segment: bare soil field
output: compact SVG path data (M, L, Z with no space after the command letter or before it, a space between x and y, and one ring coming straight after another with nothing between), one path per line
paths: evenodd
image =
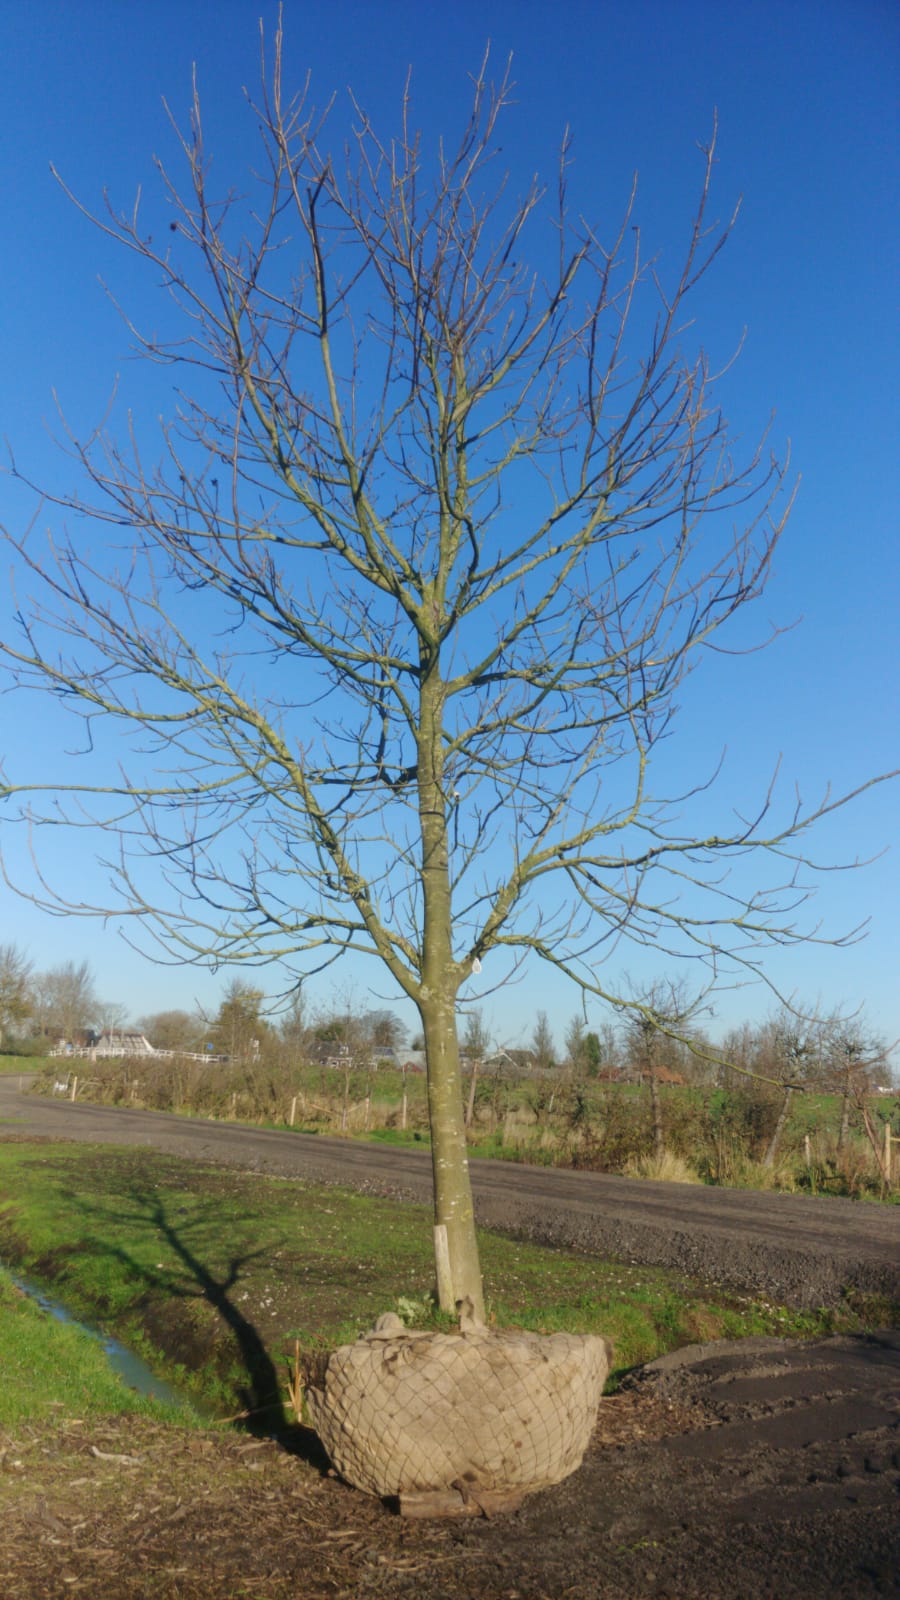
M0 1439L0 1590L7 1600L35 1600L78 1593L93 1600L217 1600L351 1600L644 1600L806 1600L897 1596L900 1340L889 1334L863 1340L831 1339L807 1347L763 1339L680 1352L636 1373L625 1391L602 1402L591 1448L581 1470L565 1483L528 1499L511 1515L446 1522L409 1522L329 1475L311 1434L300 1428L277 1440L229 1431L188 1432L128 1418L90 1428L76 1421Z

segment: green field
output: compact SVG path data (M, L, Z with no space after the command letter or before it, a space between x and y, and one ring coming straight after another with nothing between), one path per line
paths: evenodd
M0 1145L0 1259L46 1286L76 1314L103 1326L187 1392L223 1414L281 1407L286 1363L297 1340L305 1353L354 1338L386 1310L395 1308L419 1326L442 1325L430 1301L433 1273L430 1215L424 1207L394 1204L337 1190L180 1161L146 1150L17 1143ZM857 1305L807 1315L740 1297L668 1273L529 1246L483 1232L481 1246L490 1314L500 1326L602 1333L614 1342L616 1373L687 1342L757 1333L803 1336L884 1323L886 1308ZM21 1368L29 1366L29 1337L54 1349L60 1330L15 1299L5 1308L21 1317ZM35 1368L42 1405L65 1399L64 1372L53 1355Z
M38 1073L51 1071L58 1063L49 1061L46 1056L12 1055L0 1054L0 1075L18 1075Z

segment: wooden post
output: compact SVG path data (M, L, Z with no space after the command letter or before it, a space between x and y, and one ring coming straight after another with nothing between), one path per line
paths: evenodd
M74 1074L70 1092L70 1100L74 1103L77 1094L78 1076Z
M890 1186L892 1182L892 1133L890 1123L885 1123L884 1132L884 1171L887 1184Z
M808 1133L804 1135L804 1145L805 1161L808 1171L811 1170L812 1161L811 1160L811 1145L809 1133Z
M289 1126L293 1128L295 1123L295 1119L298 1096L294 1095L291 1104L289 1118Z
M440 1307L445 1310L452 1310L455 1305L447 1228L445 1224L435 1224L434 1229L434 1243L437 1278L438 1300Z

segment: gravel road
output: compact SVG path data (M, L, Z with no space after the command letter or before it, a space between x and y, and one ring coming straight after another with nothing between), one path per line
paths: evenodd
M702 1279L800 1308L834 1304L847 1288L900 1298L900 1211L896 1208L841 1200L648 1182L619 1177L477 1160L471 1167L479 1223L540 1243L570 1247L635 1262L675 1268ZM362 1192L427 1201L432 1187L429 1153L368 1144L48 1098L26 1094L28 1079L0 1078L0 1132L88 1142L150 1146L174 1155L223 1163L247 1170L344 1185Z

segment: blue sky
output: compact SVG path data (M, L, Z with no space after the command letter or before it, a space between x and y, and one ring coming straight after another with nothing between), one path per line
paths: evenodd
M574 133L573 193L591 217L619 215L637 169L643 234L667 260L684 244L699 176L698 151L719 111L716 213L725 217L742 194L741 220L703 295L698 332L716 360L726 359L747 329L742 356L726 380L726 404L735 432L755 440L774 410L773 442L789 440L801 490L757 624L791 628L766 653L720 659L692 682L679 726L677 762L705 772L727 746L722 809L764 789L776 760L807 801L897 766L897 328L894 291L897 253L896 92L900 31L888 3L630 3L549 5L540 0L369 4L285 4L287 78L299 84L309 69L318 101L351 86L378 126L393 129L407 68L413 67L413 100L428 139L458 128L487 38L498 61L513 51L518 104L505 122L504 156L519 186L537 169L549 175L564 126ZM172 159L175 144L160 101L185 118L196 61L208 144L223 182L238 179L254 155L253 124L241 91L257 82L259 14L271 30L276 7L234 0L216 4L47 3L36 10L1 0L4 73L0 359L0 426L24 469L57 487L70 471L44 432L55 390L76 427L99 421L117 371L136 382L126 335L97 282L102 275L125 303L147 289L76 213L49 177L51 160L86 205L99 205L103 187L124 207L140 183L153 196L153 153ZM868 920L868 939L849 950L814 947L771 954L772 978L810 1003L864 1005L871 1024L892 1040L900 1031L897 906L900 901L897 785L874 791L823 827L815 853L826 862L878 855L875 866L822 878L814 915L835 935ZM135 1015L173 1005L215 1005L222 981L194 969L157 969L131 953L111 926L51 919L0 888L0 940L16 939L41 967L89 956L103 996L124 1002ZM0 734L11 774L54 760L67 742L51 706L0 698ZM484 1003L496 1035L511 1042L530 1030L533 1010L542 1005L560 1033L578 998L552 974L530 973L527 984ZM52 842L45 858L52 880L85 902L102 896L88 835ZM723 996L713 1030L769 1009L765 990ZM15 530L29 510L17 487L0 479L0 518ZM13 871L27 878L23 839L0 818L0 838ZM346 973L360 1003L369 1003L366 972ZM621 959L638 978L653 975L650 958ZM0 624L6 628L12 605L3 575ZM154 408L166 403L159 377L152 377Z

